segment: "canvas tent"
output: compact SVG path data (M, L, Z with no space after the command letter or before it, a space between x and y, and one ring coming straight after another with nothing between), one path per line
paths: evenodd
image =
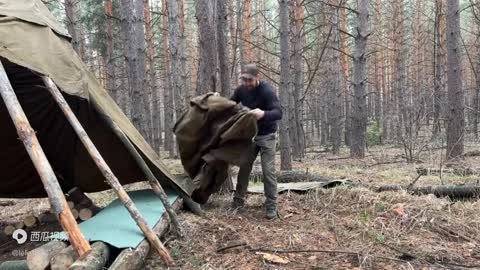
M156 154L92 74L88 70L71 46L69 36L40 0L0 0L0 58L17 97L30 122L51 165L64 191L75 186L86 192L100 191L110 188L105 182L104 178L80 142L71 126L45 87L40 75L49 76L61 90L63 95L103 157L121 183L125 184L145 180L145 176L127 150L100 116L99 111L117 124L137 149L156 177L164 187L174 188L182 196L188 196L190 192L188 185L174 178ZM6 110L4 102L0 101L0 197L15 198L40 197L46 196L42 183L22 143L19 139L12 121Z

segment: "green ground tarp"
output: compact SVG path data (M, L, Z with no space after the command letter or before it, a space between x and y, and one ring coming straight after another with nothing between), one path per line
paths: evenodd
M145 237L125 207L118 198L110 204L99 213L93 217L83 222L79 225L82 232L88 241L101 241L118 248L136 248ZM140 212L147 222L150 227L154 227L159 221L161 217L164 213L165 209L159 198L154 194L152 190L141 190L128 193ZM172 191L166 191L171 205L178 197L176 193ZM64 239L65 235L61 234L56 237L59 239Z

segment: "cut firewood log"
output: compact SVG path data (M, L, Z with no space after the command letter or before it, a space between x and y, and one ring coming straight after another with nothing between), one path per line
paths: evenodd
M87 208L84 208L79 211L79 216L80 220L84 221L87 220L93 216L93 214L91 210Z
M12 235L15 230L16 230L15 226L11 225L7 225L4 229L4 233L8 236Z
M21 221L14 224L14 225L16 229L22 229L26 226L25 225L23 221Z
M37 225L37 218L34 216L29 216L25 217L23 221L26 227L28 228L33 227L36 223Z
M408 188L408 186L394 185L385 185L387 186L382 186L377 189L377 192L406 190L410 192L415 195L433 194L438 197L449 197L454 199L469 198L476 198L480 197L480 186L434 186L418 187L414 187Z
M32 250L27 253L27 262L29 269L34 270L42 270L47 269L50 263L51 258L63 250L68 245L64 242L60 241L51 241L37 248Z
M50 223L56 222L57 220L57 219L55 215L49 212L45 212L38 215L37 218L41 224Z
M78 255L71 245L67 247L53 257L50 261L50 266L51 270L66 270L78 259Z
M28 266L27 265L26 260L16 260L14 261L6 261L1 263L0 266L0 270L29 270Z
M150 249L150 245L147 240L143 240L135 249L125 249L117 256L115 260L110 267L109 270L136 270L141 268ZM156 225L153 229L155 233L161 236L167 231L169 223L168 219L166 214L164 214L161 219ZM175 203L172 204L172 210L177 211L181 208L182 203L182 199L178 199Z
M77 209L73 208L74 209L71 209L72 214L76 221L79 217L79 211Z
M103 269L109 258L110 254L110 250L107 244L100 242L96 242L91 245L92 249L91 252L82 258L80 258L73 263L68 270L99 270Z
M72 201L67 201L67 203L70 209L73 209L75 205L76 204Z

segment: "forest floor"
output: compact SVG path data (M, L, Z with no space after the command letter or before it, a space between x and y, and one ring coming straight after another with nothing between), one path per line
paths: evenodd
M294 170L305 171L336 179L351 179L354 185L312 191L305 193L286 192L279 195L279 211L281 218L271 221L264 218L263 195L249 195L246 212L238 213L230 210L231 195L214 195L205 206L206 218L199 217L185 211L180 212L179 217L185 236L185 240L172 238L168 234L164 240L177 264L178 269L480 269L480 201L474 199L452 200L431 195L415 196L404 191L376 193L375 187L388 184L409 184L417 178L416 168L421 167L443 168L451 165L444 161L445 149L425 150L419 155L416 163L410 164L406 162L401 148L385 145L370 148L365 159L361 160L348 159L348 150L344 148L338 156L312 148L303 161L293 161ZM14 200L15 204L3 203L11 200L0 200L0 218L2 222L15 223L26 215L48 210L48 201L43 200ZM414 186L478 184L479 175L463 176L444 174L440 176L421 176ZM12 254L17 242L7 237L0 237L0 260L21 258L23 254ZM101 207L114 199L113 192L106 192L89 194ZM454 165L480 169L480 157L468 157ZM162 269L163 264L158 256L150 255L146 263L146 269ZM182 170L179 161L166 159L165 163L176 173ZM466 144L465 151L480 150L480 146ZM40 243L31 243L21 248L30 249ZM142 185L132 185L129 189L140 189Z

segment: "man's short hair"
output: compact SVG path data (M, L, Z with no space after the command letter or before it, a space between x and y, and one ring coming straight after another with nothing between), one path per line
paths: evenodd
M255 63L250 63L245 65L244 65L242 69L240 78L245 79L255 79L259 73L259 72Z

